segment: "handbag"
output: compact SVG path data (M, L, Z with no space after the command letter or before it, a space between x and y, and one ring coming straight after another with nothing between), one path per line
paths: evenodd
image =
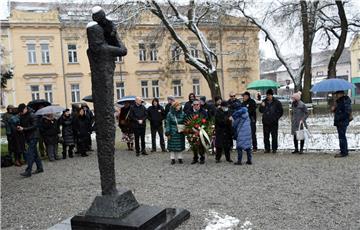
M174 115L177 129L177 132L180 133L184 131L185 127L186 126L182 124L178 124L177 118L176 115Z
M305 140L305 129L306 129L303 122L302 121L299 123L299 127L297 131L296 132L296 138L299 142L301 140ZM301 124L303 125L303 129L301 129Z
M124 120L120 120L120 125L127 125L128 123L128 118L130 111L131 110L129 110Z

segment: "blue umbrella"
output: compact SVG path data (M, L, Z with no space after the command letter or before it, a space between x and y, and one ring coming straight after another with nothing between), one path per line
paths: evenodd
M344 91L355 88L355 85L345 80L341 79L327 79L315 84L311 89L311 92L329 92Z
M125 103L126 102L134 102L136 98L136 96L126 96L122 97L119 101L118 99L117 103L118 104L120 105Z

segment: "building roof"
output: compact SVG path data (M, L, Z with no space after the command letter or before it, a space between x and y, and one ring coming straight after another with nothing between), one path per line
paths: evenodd
M264 59L266 60L261 60L260 67L260 73L263 74L282 72L286 71L285 67L281 64L279 60L275 59ZM329 61L331 56L335 50L324 50L326 51L317 52L312 54L312 67L315 67L328 66ZM343 52L338 61L337 64L350 64L351 61L350 50L349 48L344 48ZM298 68L300 59L300 56L296 56L294 57L289 57L285 60L294 68Z

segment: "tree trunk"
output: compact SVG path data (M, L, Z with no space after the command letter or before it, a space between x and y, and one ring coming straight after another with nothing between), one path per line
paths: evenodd
M205 75L204 76L208 84L210 91L212 99L215 100L215 97L220 96L221 96L221 91L218 78L217 71L216 71L211 74Z
M303 29L303 41L304 63L304 85L302 93L302 98L305 103L310 103L311 101L311 94L310 90L311 86L311 81L312 75L311 71L312 57L312 53L311 55L312 50L311 33L309 25L308 9L307 2L305 1L301 1L301 17Z
M336 78L336 68L337 62L339 59L344 49L345 44L348 30L348 24L346 14L344 8L343 2L341 1L336 1L336 3L338 10L338 14L340 18L341 22L341 32L337 47L334 52L330 59L328 67L328 78Z

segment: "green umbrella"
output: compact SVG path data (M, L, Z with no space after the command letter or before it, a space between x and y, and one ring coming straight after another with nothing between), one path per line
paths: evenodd
M280 87L280 84L274 81L266 79L261 79L263 80L257 80L250 83L247 87L247 89L271 89L269 88L275 89Z

